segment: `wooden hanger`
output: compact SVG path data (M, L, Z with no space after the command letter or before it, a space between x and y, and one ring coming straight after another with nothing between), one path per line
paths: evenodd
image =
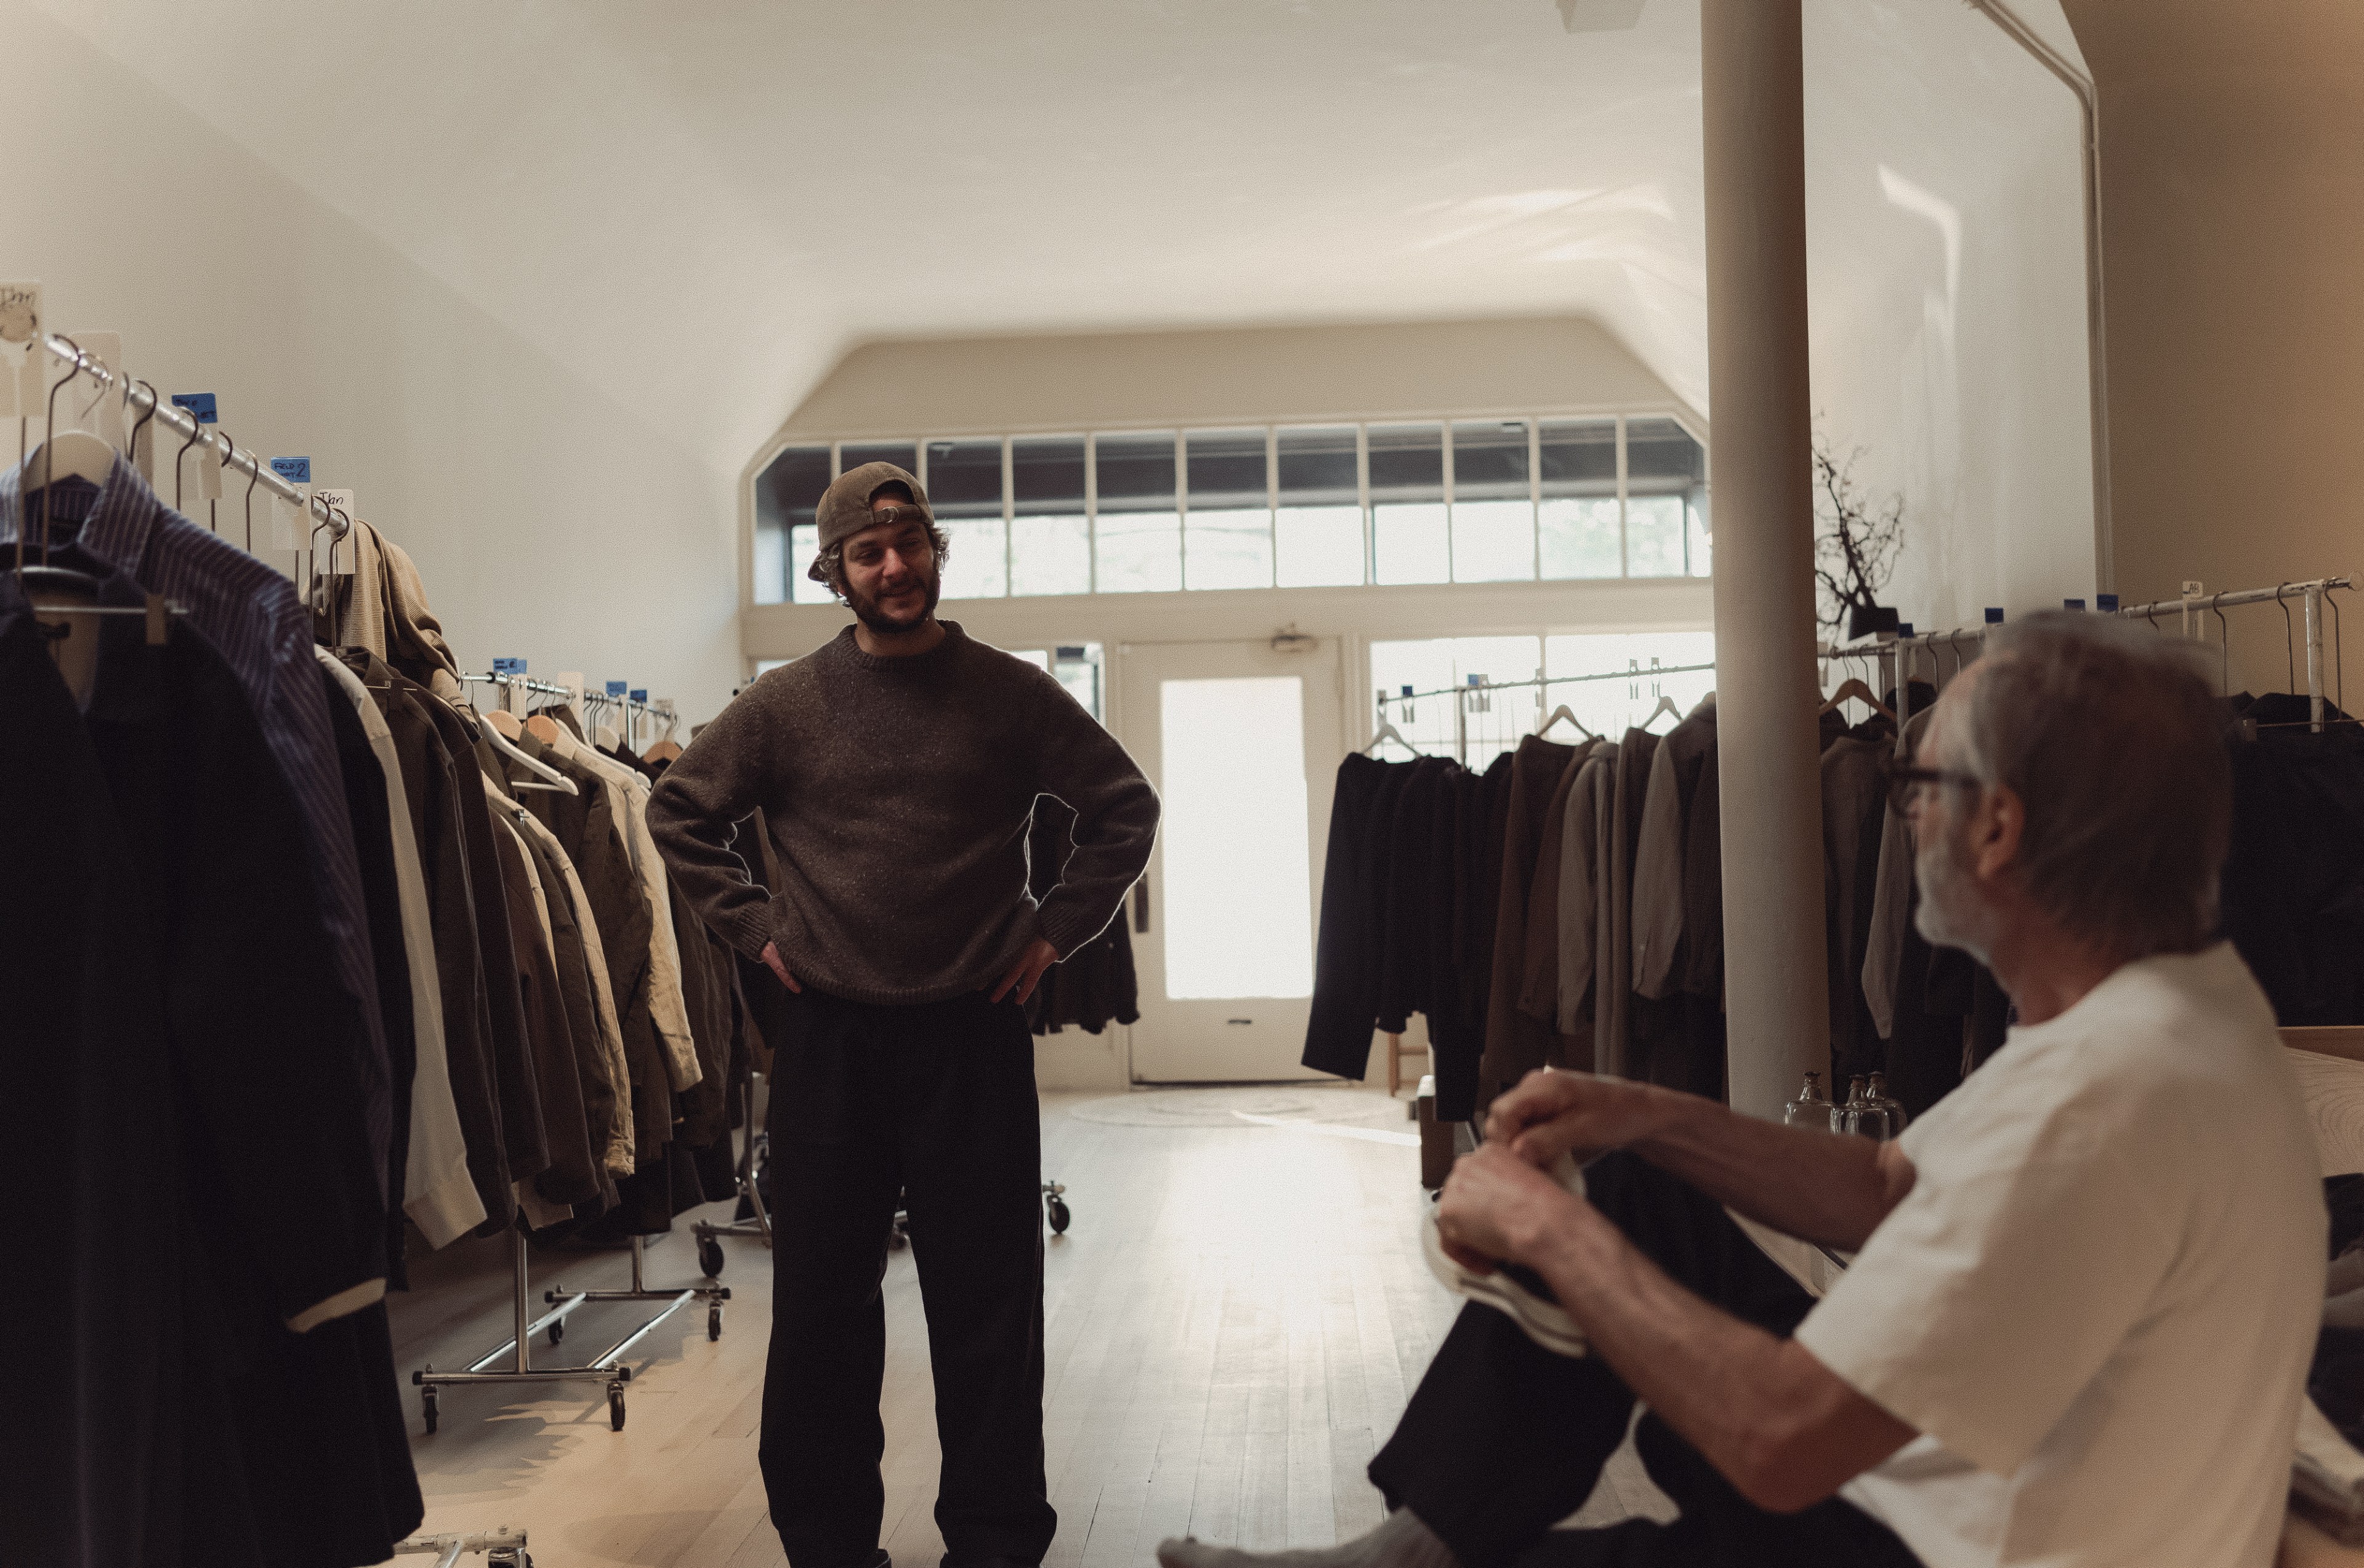
M651 747L643 759L652 764L661 762L668 762L679 758L684 749L668 736Z
M555 745L560 741L562 728L544 713L535 713L525 719L522 728L524 732L531 735L546 745Z
M1850 699L1862 701L1879 714L1893 722L1895 715L1860 678L1849 677L1837 687L1818 711L1818 716L1830 713Z

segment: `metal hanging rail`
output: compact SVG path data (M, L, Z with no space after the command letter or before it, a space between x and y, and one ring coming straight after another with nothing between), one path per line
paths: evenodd
M2160 614L2178 612L2183 635L2205 641L2202 613L2221 613L2223 608L2268 604L2303 606L2306 660L2305 691L2310 702L2309 728L2319 733L2325 724L2325 673L2324 660L2324 610L2328 604L2336 634L2338 607L2328 597L2333 591L2354 591L2362 574L2353 573L2280 584L2272 587L2188 594L2175 598L2118 607L2110 613L2120 618L2142 618L2157 628ZM1996 628L1992 625L1905 637L1834 651L1825 657L1880 656L1897 661L1887 671L1898 692L1900 725L1910 714L1909 681L1894 681L1894 672L1900 666L1910 673L1912 656L1920 651L1982 644Z
M351 520L321 496L306 495L274 473L251 450L239 449L225 429L206 426L157 393L151 383L110 369L60 334L44 334L43 347L54 357L73 366L75 373L90 376L103 386L121 389L128 411L138 413L201 449L220 450L224 472L243 467L254 484L287 504L307 509L319 527L329 528L339 540L350 534Z

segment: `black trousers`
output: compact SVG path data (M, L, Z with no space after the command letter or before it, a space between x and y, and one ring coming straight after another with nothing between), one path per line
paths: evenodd
M1837 1497L1787 1517L1751 1505L1700 1453L1654 1415L1645 1415L1634 1436L1650 1477L1678 1505L1682 1517L1668 1525L1636 1519L1596 1530L1553 1529L1584 1504L1632 1421L1634 1396L1601 1359L1560 1357L1533 1343L1503 1312L1476 1303L1464 1309L1368 1473L1393 1507L1407 1507L1453 1549L1463 1568L1916 1568L1916 1558L1885 1526ZM1587 1170L1589 1197L1640 1250L1687 1288L1747 1321L1786 1337L1804 1317L1812 1298L1748 1240L1719 1206L1675 1178L1630 1155L1611 1154Z
M942 1462L936 1514L953 1568L997 1558L1036 1564L1053 1540L1057 1518L1047 1501L1043 1430L1043 1258L1039 1117L1031 1038L1020 1006L973 995L926 1005L885 1007L808 991L785 1003L768 1118L775 1296L759 1454L772 1517L793 1568L854 1568L878 1547L883 1514L881 1389L886 1342L881 1287L898 1193L904 1195L927 1319Z

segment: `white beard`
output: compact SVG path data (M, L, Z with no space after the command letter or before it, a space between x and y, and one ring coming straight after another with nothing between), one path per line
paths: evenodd
M1959 949L1990 968L1993 932L1991 912L1979 901L1955 834L1938 834L1936 841L1917 847L1914 864L1921 895L1913 921L1917 932L1933 946Z

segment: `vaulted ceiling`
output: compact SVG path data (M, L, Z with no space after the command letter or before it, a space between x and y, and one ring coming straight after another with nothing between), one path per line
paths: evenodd
M597 386L659 416L719 470L735 470L851 343L871 337L1552 314L1594 317L1695 406L1706 405L1696 4L1647 0L1634 26L1571 32L1554 0L895 0L642 4L626 0L332 6L271 0L201 8L158 0L48 0L47 9L249 151ZM1860 43L1869 65L1947 72L1963 27L1985 28L1955 0L1808 0ZM1965 140L1959 125L1914 126L1911 83L1875 83L1862 137ZM2032 20L2068 43L2056 0L2026 0ZM1866 146L1865 171L1897 159Z

